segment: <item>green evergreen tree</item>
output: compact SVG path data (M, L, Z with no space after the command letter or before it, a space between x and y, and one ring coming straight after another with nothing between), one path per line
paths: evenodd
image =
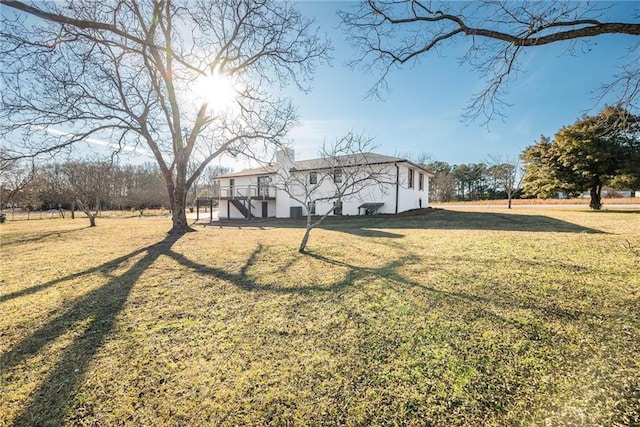
M615 180L623 179L627 182L637 182L640 174L640 119L616 107L606 107L598 116L586 116L577 121L573 125L562 128L555 136L553 141L543 137L538 143L525 149L522 159L525 166L524 187L525 194L541 197L549 197L556 192L563 192L572 195L588 190L591 196L590 207L595 210L601 209L601 188Z

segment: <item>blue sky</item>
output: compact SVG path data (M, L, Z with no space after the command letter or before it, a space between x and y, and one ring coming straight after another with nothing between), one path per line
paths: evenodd
M408 65L391 75L388 82L392 91L381 100L364 98L376 80L376 76L346 68L344 63L355 54L346 41L344 33L335 27L340 23L335 11L354 7L354 2L303 1L298 4L303 13L316 17L317 22L331 39L335 49L331 66L323 66L318 69L312 91L307 94L291 92L298 108L301 124L291 134L297 159L315 157L323 141L332 141L351 130L374 137L378 152L391 155L416 156L426 153L433 159L455 164L483 162L490 153L516 158L525 147L537 141L540 135L553 136L562 126L571 124L584 113L596 114L603 105L597 105L594 92L602 83L610 81L624 62L629 48L638 41L636 36L600 36L592 39L591 52L572 56L566 54L568 43L537 47L526 51L522 58L523 72L510 82L505 100L513 106L504 110L507 119L491 121L488 128L480 123L464 123L461 116L472 95L484 84L469 66L460 66L455 52L444 52L444 57L429 56L422 57L419 64ZM628 21L639 7L637 2L621 2L615 5L613 19Z
M637 36L611 35L590 38L589 53L583 53L579 42L576 55L567 55L569 42L549 45L525 50L521 60L522 73L510 81L505 99L511 106L503 110L506 120L493 120L488 127L479 122L462 122L462 112L472 97L485 83L470 66L460 65L458 58L462 51L442 51L440 56L432 55L422 56L418 63L408 64L390 74L387 81L391 90L382 100L365 97L377 80L378 75L348 68L344 64L356 54L342 31L336 27L341 23L336 11L349 9L358 5L353 1L298 0L298 6L305 15L315 17L317 25L331 40L334 48L332 64L318 67L311 92L304 94L291 88L286 91L298 109L300 125L289 134L298 159L315 158L323 141L331 142L352 130L374 138L377 153L416 159L425 154L433 160L445 161L451 164L486 162L488 155L497 154L507 158L516 158L526 146L533 144L542 135L552 137L562 126L569 125L584 114L595 114L604 106L596 104L595 92L603 83L609 82L618 71L618 67L628 62L628 49L640 41ZM639 19L640 2L616 2L606 20L627 21ZM220 159L219 163L237 170L247 167L248 163L240 159ZM152 161L152 157L133 154L127 161ZM97 140L87 142L92 148L109 143Z

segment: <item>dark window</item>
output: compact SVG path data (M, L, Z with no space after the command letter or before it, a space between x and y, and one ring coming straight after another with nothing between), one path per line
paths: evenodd
M414 169L410 169L412 168L408 169L408 188L414 188Z
M424 190L424 175L421 173L419 173L418 184L419 182L419 190L422 191Z
M310 172L309 177L309 183L312 184L317 184L317 172Z
M315 201L313 201L309 203L309 212L311 215L315 215L316 213L316 206Z
M342 215L343 205L342 207L342 202L337 202L334 204L334 208L333 211L334 215Z
M334 172L334 182L337 183L341 183L343 179L343 173L342 169L335 169Z
M302 208L301 206L297 206L295 207L290 207L290 217L293 218L299 218L303 216L302 212Z

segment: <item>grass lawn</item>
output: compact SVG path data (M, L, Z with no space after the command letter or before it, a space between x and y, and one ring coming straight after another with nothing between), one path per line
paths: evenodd
M218 425L318 425L487 426L532 425L617 426L640 425L640 211L598 212L535 208L444 210L420 216L391 217L385 216L328 221L324 228L312 231L306 256L296 251L304 230L292 222L263 222L205 226L176 240L166 236L171 220L155 218L99 219L97 228L88 228L86 219L11 221L2 225L2 272L0 286L0 425L185 426Z

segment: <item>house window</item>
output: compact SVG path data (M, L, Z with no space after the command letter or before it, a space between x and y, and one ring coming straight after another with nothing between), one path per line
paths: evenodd
M337 183L341 183L343 179L343 173L342 169L335 169L334 172L334 182Z
M422 191L424 190L424 177L423 173L419 173L418 183L419 185L419 190Z
M317 172L310 172L309 177L309 183L312 184L317 184Z
M408 171L408 188L414 188L414 169L409 168Z
M334 215L342 215L343 205L342 207L342 202L336 202L335 204L334 202L334 207L333 211Z
M311 201L310 203L309 201L309 211L310 215L315 215L316 213L316 206L315 201Z

